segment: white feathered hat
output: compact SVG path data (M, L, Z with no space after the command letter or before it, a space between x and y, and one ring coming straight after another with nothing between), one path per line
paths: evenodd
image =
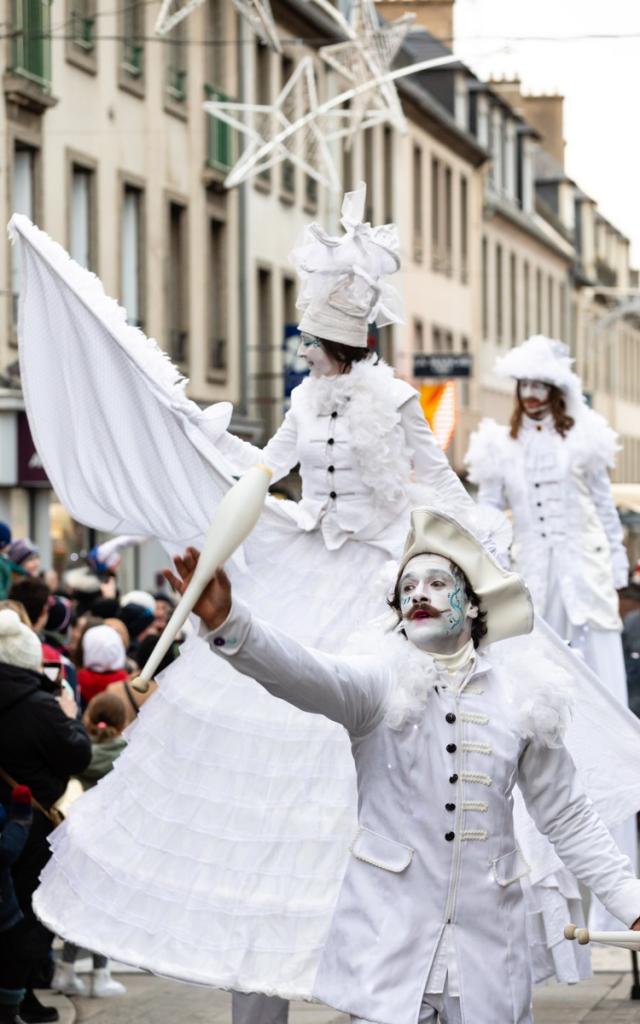
M468 529L453 517L434 508L414 508L411 513L411 525L399 567L398 577L412 558L425 553L437 554L447 558L462 570L480 600L481 610L486 613L487 632L480 642L481 646L531 632L533 625L533 606L531 596L522 577L502 567L483 539L477 535L476 528Z
M315 222L306 228L301 242L288 257L296 269L300 280L297 308L303 313L298 330L324 339L355 347L367 347L368 324L373 321L380 327L393 323L403 322L402 303L397 290L383 279L400 268L399 243L396 226L392 224L375 227L363 222L367 185L361 181L355 191L345 194L341 212L341 222L345 230L343 236L330 236Z
M558 388L564 393L568 414L575 415L584 405L584 398L580 379L571 368L574 361L569 354L569 347L562 342L540 335L534 335L496 360L494 371L500 377L509 377L519 380L527 379L542 381Z

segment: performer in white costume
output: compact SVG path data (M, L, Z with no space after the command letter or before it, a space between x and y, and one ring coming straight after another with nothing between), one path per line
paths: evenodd
M515 408L509 428L485 419L471 441L467 459L470 480L478 485L478 502L497 509L511 508L514 521L514 563L528 582L536 609L561 637L577 649L614 696L626 705L627 693L616 589L628 584L628 563L621 524L612 498L608 470L614 466L618 439L603 417L585 405L580 380L572 370L566 345L537 335L511 350L496 363L496 373L517 380ZM616 831L616 839L635 867L637 860L635 817ZM619 927L595 900L590 913L590 927L601 930Z
M534 642L522 641L519 663L502 661L500 641L528 633L534 624L530 595L519 577L501 568L475 536L450 517L429 509L415 509L391 602L396 614L390 630L370 635L362 656L340 657L315 651L253 616L246 605L232 597L229 580L220 569L195 606L209 647L281 700L340 724L349 735L358 781L358 824L330 928L319 951L312 995L351 1016L355 1024L426 1024L528 1024L532 1021L530 965L520 878L527 872L514 836L512 791L517 781L531 816L569 866L630 927L640 930L640 884L582 789L563 737L572 709L565 672L541 656ZM167 574L178 590L184 590L198 562L193 548L174 560L180 577ZM363 583L359 601L367 604L368 590Z
M258 689L223 661L214 670L207 646L195 636L187 641L128 736L128 745L112 774L76 804L54 841L54 853L35 901L40 915L54 929L73 941L168 976L250 992L309 999L319 951L329 926L355 828L355 777L345 730L318 717L303 715ZM232 410L225 402L203 411L186 398L168 361L105 294L99 282L21 216L11 222L24 258L19 326L21 371L27 409L36 444L59 498L76 518L101 530L157 537L172 552L200 542L242 459L246 465L257 453L223 437ZM403 446L415 442L414 462L420 482L448 509L466 496L414 412L416 398L383 367L360 362L332 380L308 380L295 397L283 436L290 454L273 462L282 469L294 454L288 434L293 430L307 483L302 504L268 500L257 528L228 567L236 591L257 614L322 649L335 651L373 609L360 601L362 581L373 579L392 553L397 558L411 503L410 461ZM640 806L640 731L634 718L612 701L592 674L540 627L535 643L574 676L585 676L585 691L567 739L591 796L610 826ZM338 264L337 307L363 330L362 283L369 289L364 308L384 319L391 305L375 261L397 264L387 234L358 223L352 216L344 240L328 240L315 228L312 241L325 261ZM591 736L597 726L608 749L605 766L593 764ZM74 396L74 433L70 435L62 401L51 402L53 393ZM338 266L350 249L362 254L359 270ZM358 316L348 312L347 296L355 296ZM362 422L349 413L360 402ZM342 450L341 459L329 458L329 448ZM342 474L342 490L328 481Z

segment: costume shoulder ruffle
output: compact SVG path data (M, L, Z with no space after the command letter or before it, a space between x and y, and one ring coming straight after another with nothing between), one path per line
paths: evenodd
M555 747L561 744L569 726L575 701L575 693L571 677L567 670L556 663L545 653L534 634L516 638L493 645L490 650L491 659L497 671L503 673L506 691L518 732L523 738L533 740L549 747Z
M574 460L587 468L590 463L594 464L603 463L609 468L615 467L617 453L621 448L616 431L611 427L603 416L591 408L584 408L576 419L576 424L568 434L568 438L573 454Z
M500 475L501 456L507 456L510 440L508 426L499 424L493 419L485 418L480 423L477 430L471 434L469 446L465 459L469 479L472 483L477 484L484 480Z

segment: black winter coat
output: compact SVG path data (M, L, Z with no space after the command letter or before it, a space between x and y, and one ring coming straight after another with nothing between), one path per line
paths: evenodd
M67 717L60 707L55 695L47 691L49 681L42 675L36 672L0 663L0 766L20 784L29 786L35 798L47 809L64 794L70 777L83 771L89 764L91 757L91 743L83 725L78 721ZM10 789L0 781L0 799L8 806Z

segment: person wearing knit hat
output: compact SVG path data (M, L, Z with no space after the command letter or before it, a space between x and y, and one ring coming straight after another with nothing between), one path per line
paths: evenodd
M8 596L13 580L15 576L22 576L27 574L24 568L11 558L9 552L11 547L12 537L11 529L7 523L0 522L0 600L5 600Z
M588 407L567 346L557 340L537 335L510 350L496 362L495 375L515 381L514 409L508 426L486 418L472 437L466 459L470 481L478 486L478 503L501 511L510 507L514 531L513 559L532 591L535 607L559 636L578 650L615 699L627 706L628 699L617 591L628 582L628 560L621 523L613 501L609 473L614 467L619 445L617 436L601 415ZM615 835L625 853L636 863L637 843L635 818L617 828ZM619 926L594 899L590 911L589 926L595 930L614 930ZM576 883L566 878L558 883L573 891Z
M41 670L42 658L42 645L35 631L21 622L16 612L8 608L0 610L0 662L37 672Z
M125 605L122 605L118 614L118 618L124 623L129 633L131 642L129 650L132 655L134 649L154 627L154 616L153 609L141 604L131 602Z
M83 704L87 705L92 698L106 689L110 683L117 682L128 677L125 667L126 653L122 639L118 632L110 626L103 624L93 626L86 631L82 638L82 666L78 671L77 678Z
M532 956L521 881L530 869L519 851L515 833L513 791L516 784L539 830L552 841L555 852L628 927L640 932L640 882L626 857L622 856L583 788L564 740L574 713L570 677L561 665L547 657L538 637L527 639L534 625L532 599L522 578L500 566L484 540L452 516L432 508L417 508L411 512L411 526L389 598L394 617L385 630L379 622L360 638L360 656L326 655L256 617L242 601L235 599L229 578L219 569L193 608L210 649L279 700L343 726L351 747L358 789L358 824L353 830L328 929L322 930L309 972L311 997L351 1016L352 1023L412 1022L532 1024ZM164 575L183 594L196 569L199 554L191 548L175 562L177 572ZM369 587L363 582L359 601L370 601Z
M0 554L11 544L12 538L12 534L10 526L6 523L0 520Z
M9 558L18 565L31 576L36 576L40 569L40 556L39 549L35 543L27 537L13 541L9 546L8 551Z

